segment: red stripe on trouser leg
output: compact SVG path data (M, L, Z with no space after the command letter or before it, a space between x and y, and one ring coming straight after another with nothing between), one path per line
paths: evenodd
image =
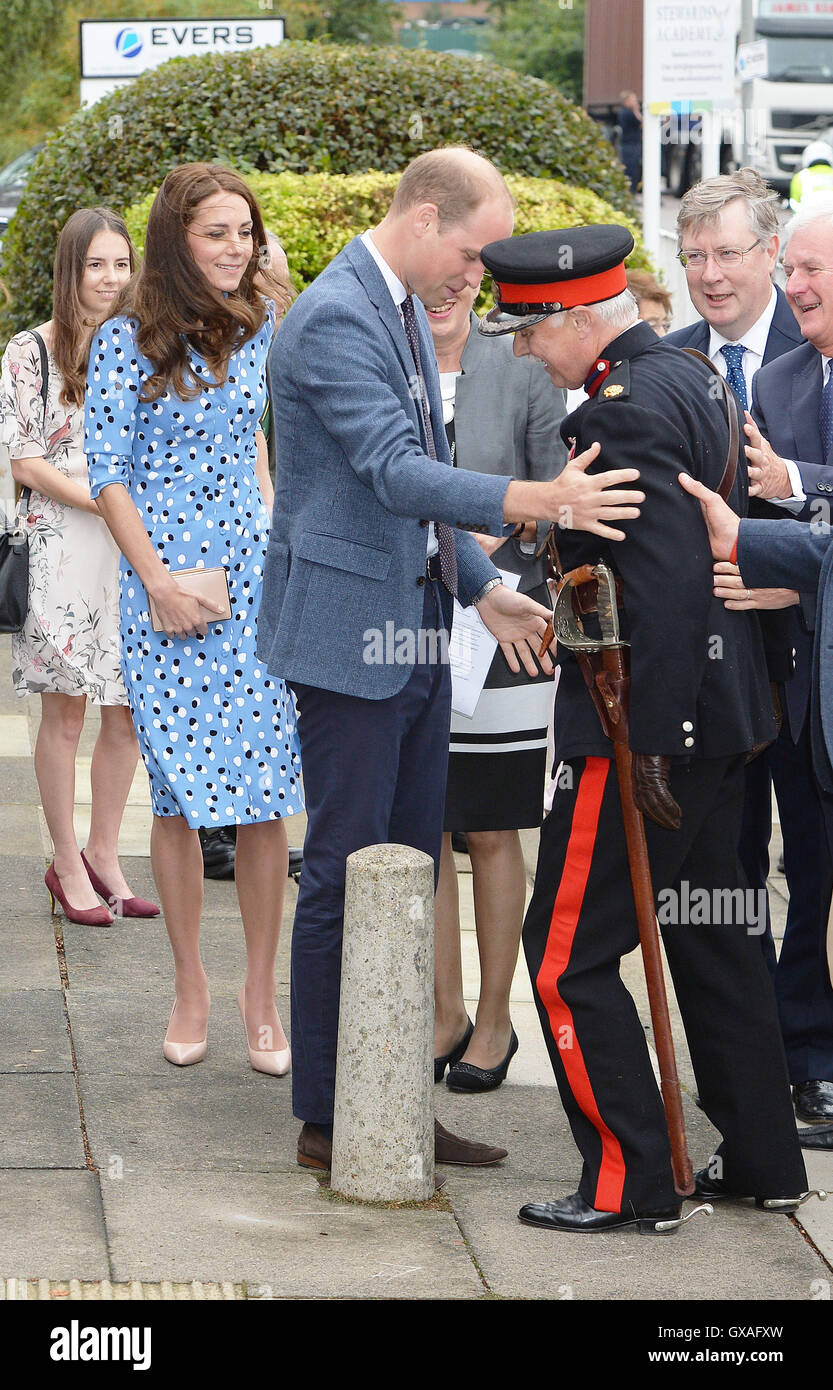
M569 962L592 862L605 788L611 765L608 758L588 757L578 787L564 865L554 904L545 952L535 984L546 1011L556 1044L566 1027L571 1046L559 1050L570 1088L577 1103L600 1135L602 1157L593 1205L597 1210L620 1211L625 1177L625 1164L619 1141L602 1119L596 1102L570 1010L559 992L558 983Z

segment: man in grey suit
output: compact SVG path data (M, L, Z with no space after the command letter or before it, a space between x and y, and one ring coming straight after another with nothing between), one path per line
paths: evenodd
M512 233L512 198L496 168L467 149L455 148L423 154L407 168L382 224L350 242L292 308L276 337L269 368L278 460L275 504L259 618L259 655L270 671L289 681L297 697L308 824L292 948L293 1109L303 1122L297 1158L304 1166L330 1167L345 864L348 854L368 844L398 840L439 858L450 711L450 678L442 638L450 626L453 592L464 605L474 603L515 669L537 670L534 655L546 626L547 609L506 587L474 538L455 528L503 534L505 526L543 517L620 538L610 523L636 514L642 494L618 490L638 476L633 469L592 476L585 471L599 449L593 445L550 482L530 482L451 469L431 337L423 306L441 304L483 276L482 245ZM504 1152L458 1140L437 1128L437 1161L492 1163Z
M750 408L763 432L791 462L777 469L757 451L749 456L751 515L772 518L808 515L807 498L819 484L818 403L808 416L777 383L793 379L798 346L806 342L790 301L772 282L779 249L776 193L750 169L703 181L685 194L678 218L678 233L691 301L704 317L697 323L667 336L664 342L704 352L733 388L742 409ZM784 942L777 962L769 925L761 941L774 979L796 1113L800 1119L813 1123L833 1118L833 994L819 955L833 892L833 863L826 847L818 788L813 777L808 725L811 636L804 612L796 607L760 613L770 679L777 686L784 718L776 741L748 765L740 857L751 888L765 891L768 876L772 785L779 806L789 900ZM791 446L793 428L811 433L810 446L798 451Z

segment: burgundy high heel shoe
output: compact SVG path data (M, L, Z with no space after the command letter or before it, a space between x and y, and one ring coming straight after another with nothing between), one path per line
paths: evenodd
M135 897L124 899L112 892L94 870L82 850L81 859L86 869L93 889L107 901L115 916L131 918L152 918L160 915L160 907L151 902Z
M52 863L49 867L45 875L44 881L50 894L52 915L58 916L56 909L56 900L60 904L67 919L76 924L96 926L110 926L113 922L113 918L108 910L101 906L92 909L82 910L73 908L68 902L62 888L60 881Z

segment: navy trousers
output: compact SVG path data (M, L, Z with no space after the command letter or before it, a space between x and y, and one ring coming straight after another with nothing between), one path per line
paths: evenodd
M746 768L746 788L739 856L751 888L765 888L769 869L769 843L771 832L771 784L775 789L783 835L785 868L789 897L785 936L777 963L768 919L760 941L773 978L790 1079L793 1084L811 1080L833 1080L833 994L826 957L827 924L833 890L833 858L826 842L822 798L813 774L809 735L809 720L805 720L799 739L794 743L786 718L776 741Z
M427 645L403 689L394 697L376 701L341 694L292 682L296 698L308 826L291 949L291 1030L294 1115L303 1121L321 1125L332 1124L337 1044L346 858L354 851L376 843L400 843L423 851L433 857L437 874L441 845L449 744L451 684L449 666ZM444 627L437 582L427 582L423 621L426 631Z

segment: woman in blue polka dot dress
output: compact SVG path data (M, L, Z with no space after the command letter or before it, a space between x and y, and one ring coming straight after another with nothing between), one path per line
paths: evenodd
M198 946L204 873L197 828L237 825L236 879L248 957L247 975L238 1000L246 1031L250 1064L258 1070L283 1075L291 1065L288 1045L274 1004L274 969L289 854L283 818L303 810L293 696L259 666L255 652L256 623L272 500L265 441L257 426L265 406L265 363L279 309L257 287L273 293L282 313L292 292L257 255L266 242L260 210L243 179L222 167L194 163L171 170L153 203L148 223L144 264L92 342L86 397L86 445L92 494L122 552L120 579L122 667L137 734L150 779L153 814L151 857L174 957L176 996L162 1052L179 1066L203 1060L210 996ZM222 604L203 605L175 578L177 569L225 569L232 617L221 619ZM151 624L149 597L156 607L158 631Z

